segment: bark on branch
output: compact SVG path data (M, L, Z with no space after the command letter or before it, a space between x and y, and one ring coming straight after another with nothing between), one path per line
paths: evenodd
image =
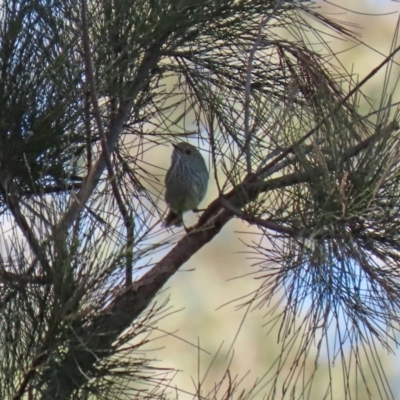
M148 272L137 281L118 293L108 307L88 324L80 327L76 332L76 339L69 347L69 352L52 373L54 377L42 399L49 400L54 398L63 399L69 399L73 391L85 384L95 370L95 364L100 360L112 354L112 345L123 331L127 329L149 305L158 292L176 271L200 249L215 237L226 223L235 216L235 210L240 209L262 192L306 182L322 174L325 169L316 167L313 171L298 172L265 181L257 181L257 176L250 177L243 184L226 195L215 200L202 215L197 225L184 237L179 241L173 249ZM393 132L393 128L382 130L373 135L344 152L344 157L350 159L389 133ZM294 232L287 231L281 231L289 235ZM227 202L231 205L226 207Z

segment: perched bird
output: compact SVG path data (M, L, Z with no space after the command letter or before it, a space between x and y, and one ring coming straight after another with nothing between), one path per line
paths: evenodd
M182 216L184 212L191 210L195 210L203 199L207 190L209 175L205 161L201 154L197 148L185 142L173 144L174 148L171 159L171 165L166 175L165 182L166 189L165 196L165 200L170 209L165 221L165 228L173 225L178 226L183 224Z

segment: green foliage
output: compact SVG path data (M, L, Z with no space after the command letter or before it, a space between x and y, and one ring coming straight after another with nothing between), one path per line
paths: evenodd
M175 272L235 217L256 226L261 239L248 247L260 256L257 275L263 281L250 304L269 304L281 289L286 303L280 316L282 359L286 357L293 336L304 336L280 392L286 398L302 398L309 384L298 378L306 369L311 343L327 341L330 321L346 320L346 336L357 359L366 344L375 361L369 366L376 380L372 384L362 375L363 385L375 385L381 393L390 393L374 344L374 339L390 349L398 322L399 300L399 245L398 228L400 216L397 125L390 100L365 117L358 110L362 86L373 74L356 86L347 72L336 73L328 60L336 57L326 45L326 54L315 51L307 36L327 45L317 25L346 39L351 32L304 1L226 0L211 1L155 0L79 0L4 0L0 6L0 206L2 235L0 245L0 397L5 399L174 398L167 390L170 377L162 374L140 350L167 311L166 304L153 303L156 295ZM200 217L198 224L179 240L162 227L160 148L167 144L196 136L198 146L209 154L213 183L219 194ZM257 389L239 393L237 381L230 380L228 371L218 384L229 381L225 393L210 392L207 398L252 398ZM264 396L275 399L283 368L279 361ZM352 363L342 353L344 343L341 339L331 359L340 357L345 372ZM301 311L308 308L299 331L290 332ZM351 398L350 377L344 372L345 397ZM322 334L316 340L316 329L322 325ZM333 335L339 339L342 332L338 326ZM362 373L366 366L357 364L356 371ZM328 383L325 398L334 390ZM347 93L343 90L344 82L352 89Z

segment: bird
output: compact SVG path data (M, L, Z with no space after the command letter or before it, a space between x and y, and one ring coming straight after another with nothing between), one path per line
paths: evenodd
M181 142L176 144L171 144L174 148L171 159L171 165L167 172L165 179L165 200L169 208L169 212L164 223L164 227L177 226L183 225L183 213L190 210L196 210L206 193L208 185L209 175L205 161L199 150L194 146L185 142Z

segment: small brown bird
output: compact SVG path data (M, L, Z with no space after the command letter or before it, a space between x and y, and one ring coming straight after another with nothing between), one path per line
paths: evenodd
M205 161L201 154L197 148L185 142L176 144L172 144L174 148L171 160L171 165L166 175L165 182L166 187L165 200L170 209L165 221L165 228L173 225L178 226L183 224L182 216L184 212L191 210L195 210L203 199L207 190L209 175Z

